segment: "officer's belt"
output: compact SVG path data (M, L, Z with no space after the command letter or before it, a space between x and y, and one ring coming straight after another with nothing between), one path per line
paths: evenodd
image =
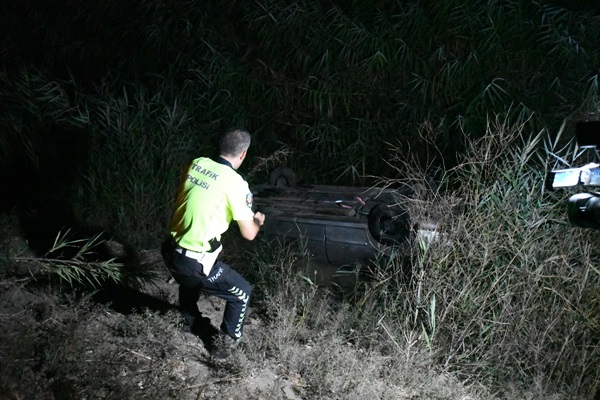
M222 249L222 247L219 243L219 247L216 249L211 251L199 252L192 251L181 247L176 247L175 251L181 254L186 257L197 260L198 262L202 264L204 274L207 276L209 275L216 260L218 256Z
M212 253L221 247L221 243L216 237L211 239L207 242L211 249L204 252L195 252L179 246L174 238L171 238L173 242L175 248L177 252L181 254L190 258L197 259L202 256L205 252L208 253Z

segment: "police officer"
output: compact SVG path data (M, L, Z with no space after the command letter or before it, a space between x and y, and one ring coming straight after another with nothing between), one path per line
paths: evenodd
M194 159L184 170L177 194L170 230L170 235L162 247L162 253L165 263L179 286L179 300L181 312L185 320L185 327L191 331L195 321L200 315L197 304L201 292L217 296L226 300L223 320L220 329L222 339L209 349L213 356L222 358L227 356L221 342L230 338L235 343L239 342L242 336L242 330L251 292L251 286L242 276L225 263L216 259L222 248L220 241L222 235L228 228L232 219L237 222L242 236L246 239L253 240L264 223L265 215L259 212L252 212L252 196L247 183L236 171L244 161L251 141L250 133L243 129L231 129L223 134L219 143L220 156L215 160L204 157Z

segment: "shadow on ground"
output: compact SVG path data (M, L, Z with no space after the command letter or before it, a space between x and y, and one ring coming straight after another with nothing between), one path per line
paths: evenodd
M179 307L167 301L133 288L121 285L110 284L95 292L90 299L94 302L103 304L112 310L123 315L128 315L142 313L147 310L163 315L171 311L179 312ZM211 323L211 319L199 313L195 320L194 324L190 327L184 325L181 329L182 332L189 333L199 338L207 349L211 348L217 339L219 331Z

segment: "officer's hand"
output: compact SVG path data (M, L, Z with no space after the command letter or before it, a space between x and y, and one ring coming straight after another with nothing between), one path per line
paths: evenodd
M254 220L255 222L259 227L263 225L265 221L265 215L260 212L256 212L254 215Z

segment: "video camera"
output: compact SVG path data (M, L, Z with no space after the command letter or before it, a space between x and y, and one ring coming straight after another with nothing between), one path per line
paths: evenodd
M587 188L586 192L582 193L578 193L570 197L568 201L568 219L571 225L584 228L600 229L600 192L591 190L594 188L600 188L600 163L590 163L578 168L573 168L554 170L550 173L550 182L553 189L569 187ZM576 124L576 137L578 145L582 148L590 149L596 152L596 159L599 155L598 150L600 147L600 121L594 121L592 122L580 122Z

